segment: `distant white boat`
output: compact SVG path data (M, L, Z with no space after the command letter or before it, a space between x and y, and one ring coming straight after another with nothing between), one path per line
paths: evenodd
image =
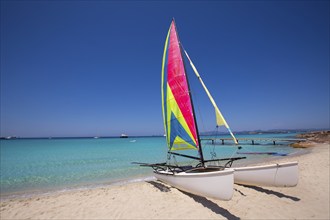
M128 135L125 134L121 134L120 138L128 138Z

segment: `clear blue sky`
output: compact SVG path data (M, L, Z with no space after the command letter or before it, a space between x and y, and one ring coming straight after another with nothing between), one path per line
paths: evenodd
M200 73L233 131L265 129L329 128L329 1L164 1L1 1L1 136L19 136L23 137L50 136L101 136L126 134L131 135L144 135L163 134L160 87L161 65L164 42L172 17L176 20L181 41ZM202 89L191 74L196 109L200 130L214 130L214 112ZM191 70L186 62L190 75Z

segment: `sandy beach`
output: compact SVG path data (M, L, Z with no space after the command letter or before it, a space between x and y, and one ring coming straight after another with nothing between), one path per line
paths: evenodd
M37 195L27 198L20 198L3 200L0 205L1 219L329 219L329 143L318 143L309 148L312 153L291 157L287 157L278 161L299 161L299 182L296 187L288 188L263 187L234 185L235 190L233 198L229 201L220 201L194 195L180 191L172 187L156 181L139 182L93 189L67 192L61 192L44 195Z

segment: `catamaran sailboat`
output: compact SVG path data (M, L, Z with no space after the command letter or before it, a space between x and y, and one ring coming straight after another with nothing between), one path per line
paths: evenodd
M163 56L162 71L162 85L161 89L162 99L162 108L165 132L166 140L168 148L168 155L171 156L175 155L200 161L196 166L188 165L173 165L168 162L164 163L151 164L139 163L142 166L148 166L154 168L154 174L157 179L182 190L195 194L222 200L230 200L233 194L234 174L234 170L230 168L226 168L218 166L206 166L207 160L204 159L198 128L195 115L193 101L191 97L187 75L182 55L183 51L177 31L174 19L170 26L166 39ZM180 150L190 150L198 151L198 157L174 152ZM231 158L231 161L242 158Z
M296 163L283 166L277 166L274 169L267 166L255 167L250 169L242 168L229 168L235 160L243 159L246 157L236 157L220 159L204 160L203 151L194 109L193 101L191 97L190 89L183 57L184 53L187 57L191 66L207 94L215 109L216 115L217 126L225 126L233 138L234 142L238 145L237 140L231 130L201 78L198 72L187 53L183 48L179 38L175 22L173 18L166 38L162 63L162 81L161 85L162 105L162 110L166 141L168 148L168 159L172 156L178 156L187 158L197 160L199 164L193 165L180 165L178 163L172 164L169 159L166 163L157 163L153 164L143 163L135 163L144 166L153 167L154 174L157 179L182 190L195 194L222 200L229 200L232 198L234 186L234 175L236 183L253 184L263 182L258 180L269 179L277 179L278 173L282 173L279 177L282 181L274 181L282 185L287 185L285 181L288 175L296 172ZM198 152L198 156L174 152L179 150L193 150ZM213 166L209 163L218 161L228 161L224 166ZM277 172L284 167L290 167L289 172ZM291 185L295 184L296 179L290 180Z

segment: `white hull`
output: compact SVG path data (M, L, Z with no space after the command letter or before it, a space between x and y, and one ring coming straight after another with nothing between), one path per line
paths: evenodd
M234 169L226 169L224 170L218 170L207 172L183 172L172 174L168 172L164 171L154 172L155 177L159 180L179 189L198 195L202 196L209 197L221 200L230 200L233 195L234 173ZM197 170L201 168L197 168Z
M235 170L234 175L234 182L239 184L248 185L264 186L287 187L292 187L297 185L298 181L298 162L288 162L286 163L275 164L247 167L232 168Z

